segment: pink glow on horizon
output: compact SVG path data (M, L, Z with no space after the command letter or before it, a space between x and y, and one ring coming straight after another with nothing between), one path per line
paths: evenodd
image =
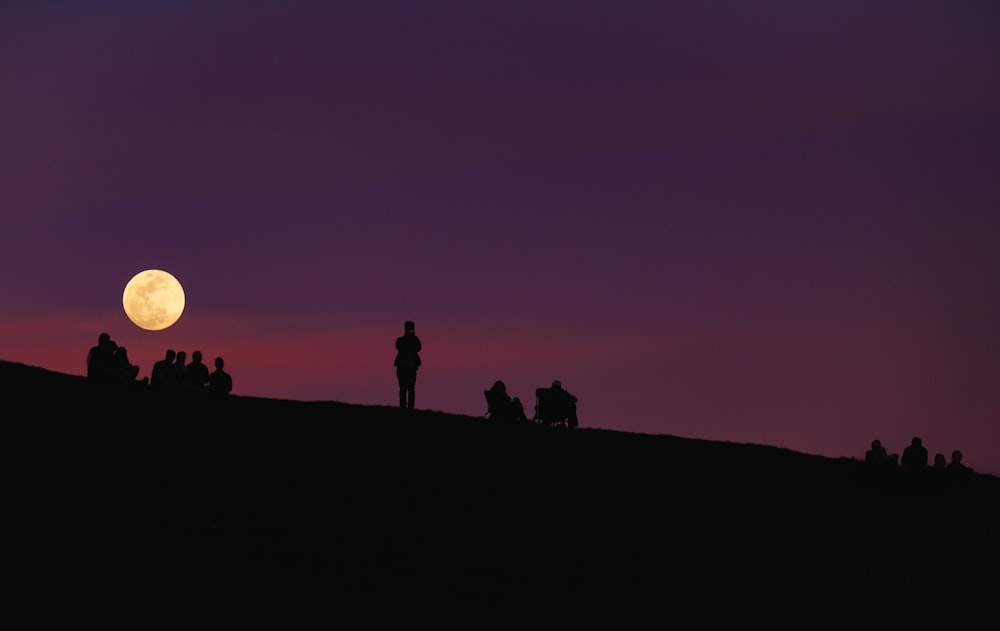
M534 389L558 378L581 399L581 426L760 443L835 456L860 456L875 437L897 452L918 434L932 452L961 449L978 470L1000 472L1000 394L994 364L1000 353L1000 184L1000 83L986 80L1000 63L999 4L979 0L961 5L852 4L728 3L725 12L704 3L586 2L569 11L556 2L283 3L266 0L238 8L180 1L168 3L18 3L4 13L0 66L6 90L0 104L0 236L8 265L0 266L0 357L82 375L86 350L103 330L125 346L145 374L168 346L225 358L240 395L392 405L396 397L391 347L404 319L414 319L425 346L416 406L472 416L485 412L482 390L499 378L530 408ZM183 283L189 302L179 322L163 332L143 332L121 314L121 292L132 273L152 266L170 271Z
M558 379L581 398L581 426L777 445L793 444L807 453L856 456L870 434L891 445L907 441L910 433L923 436L930 450L945 451L958 447L947 425L912 426L897 436L887 428L903 425L918 411L906 407L906 394L916 386L928 396L940 389L941 416L951 413L983 414L1000 407L998 396L970 404L968 411L954 410L949 402L959 398L953 386L940 381L937 369L927 373L915 359L931 351L924 342L914 351L911 374L887 375L877 363L854 367L849 383L837 375L845 368L837 362L819 371L806 363L813 354L843 352L852 339L828 339L829 349L771 343L757 335L665 335L658 340L640 331L595 336L584 346L575 333L553 338L524 331L452 327L441 332L426 324L417 328L424 342L425 364L418 379L417 407L477 416L485 411L481 392L496 379L504 379L513 395L520 396L530 412L534 388ZM177 350L202 350L208 365L220 354L235 380L235 392L240 395L307 400L331 400L368 405L394 405L396 384L391 363L398 326L351 327L340 330L298 330L279 320L274 332L259 318L242 319L233 316L191 317L164 331L150 332L137 328L121 316L96 320L61 318L4 321L0 327L0 345L8 360L79 375L84 374L85 354L99 332L107 330L118 343L127 346L143 377L169 346ZM616 372L648 375L630 386L616 381ZM871 428L867 433L839 432L846 419L852 427L860 421ZM976 466L974 447L963 444L970 465ZM888 370L895 370L900 357L886 357ZM910 346L901 331L900 350ZM863 409L869 416L863 419L856 416Z

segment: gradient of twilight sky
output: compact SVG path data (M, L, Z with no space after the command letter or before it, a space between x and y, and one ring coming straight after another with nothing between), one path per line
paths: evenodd
M625 0L438 0L49 2L33 0L0 7L0 229L5 263L0 269L0 358L79 375L98 332L108 331L146 374L168 347L224 357L238 395L396 405L393 340L411 318L424 344L416 407L476 416L485 413L483 390L498 378L531 409L534 388L558 379L578 397L581 426L781 446L817 455L861 457L874 437L898 453L918 434L931 454L961 449L974 469L1000 475L1000 81L1000 5L994 0L787 0L684 2ZM125 318L120 295L130 276L148 267L169 270L185 286L187 305L180 322L162 332L143 331Z

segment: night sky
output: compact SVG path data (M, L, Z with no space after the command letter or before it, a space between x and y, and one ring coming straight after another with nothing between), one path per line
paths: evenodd
M486 412L483 391L499 378L532 409L535 388L557 379L579 399L580 426L774 445L822 455L861 457L875 437L897 454L918 435L932 455L960 449L975 470L1000 475L1000 7L996 0L886 1L429 0L49 2L33 0L0 7L0 288L0 358L80 375L99 332L108 331L146 374L168 347L223 358L240 395L395 406L394 342L410 318L424 347L416 394L417 407L475 416ZM131 276L149 267L169 271L184 285L187 303L179 323L161 332L139 329L123 314L121 294Z

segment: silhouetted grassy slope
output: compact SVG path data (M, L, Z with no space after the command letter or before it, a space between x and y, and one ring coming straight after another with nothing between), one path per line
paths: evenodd
M683 628L705 628L732 623L797 628L964 628L994 618L991 608L998 584L998 479L988 476L914 484L903 479L872 480L856 459L830 459L772 447L590 429L498 426L482 418L389 407L234 396L221 400L159 395L144 388L101 389L87 379L0 361L6 402L0 448L2 458L0 628L79 628L92 621L102 627L211 629L248 624L330 627L363 616L367 624L398 618L437 623L454 618L473 628L498 619L597 623L608 616L619 625L646 619L657 625L687 621Z

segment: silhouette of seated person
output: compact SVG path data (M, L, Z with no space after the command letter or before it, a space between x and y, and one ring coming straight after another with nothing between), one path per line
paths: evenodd
M926 471L928 464L928 451L922 444L922 440L918 437L913 437L910 444L903 451L900 462L904 471L912 475L918 475Z
M89 349L87 357L87 377L96 381L109 382L115 381L116 374L114 353L117 346L108 333L102 331L99 335L97 344Z
M150 383L151 387L161 390L167 390L173 387L173 370L172 365L176 357L176 352L172 349L167 349L165 353L164 358L155 362L151 370Z
M184 369L185 383L188 389L195 392L203 392L208 385L210 373L208 368L203 362L203 356L201 350L194 350L191 357L191 362L186 365Z
M947 466L947 470L952 473L965 474L969 473L973 470L963 463L963 453L959 450L954 450L951 455L951 459Z
M187 390L186 379L187 353L184 351L176 351L174 362L170 366L171 369L169 382L174 390Z
M223 396L231 393L233 386L232 378L224 369L224 361L222 357L216 357L214 361L215 369L209 374L207 390L211 395Z
M897 465L898 458L896 454L890 455L880 441L876 439L871 442L870 448L865 455L865 462L872 470L879 471L893 470Z
M554 380L550 388L540 388L536 389L535 419L550 425L558 425L565 422L568 427L573 428L578 427L576 406L578 399L568 391L563 388L559 380Z
M511 398L503 381L497 380L489 390L483 391L488 405L487 417L493 420L504 422L519 422L528 420L521 402L517 397Z
M138 379L139 366L131 363L125 346L117 346L114 351L113 358L113 363L114 377L115 381L126 384L144 383L148 383L148 378Z

